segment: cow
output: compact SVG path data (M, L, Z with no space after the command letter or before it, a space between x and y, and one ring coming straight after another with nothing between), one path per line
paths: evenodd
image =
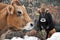
M42 7L38 10L39 16L39 18L37 22L37 26L38 30L37 28L38 31L45 30L47 34L46 37L47 38L51 37L52 34L56 32L55 26L53 22L52 17L49 11L49 9L44 8L45 4L44 3L43 7Z
M25 30L30 30L34 28L34 22L32 22L32 20L29 16L24 5L20 5L22 4L17 1L13 1L10 5L6 4L2 4L1 2L0 6L1 4L0 9L0 37L3 33L7 32L5 31L9 29L12 30L22 30L27 29ZM2 9L1 10L1 8L2 8Z

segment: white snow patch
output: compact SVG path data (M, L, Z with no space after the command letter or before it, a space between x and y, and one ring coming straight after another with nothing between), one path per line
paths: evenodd
M32 36L26 36L28 35L24 36L24 40L39 40L39 38Z
M57 32L55 33L49 38L46 40L60 40L60 32Z
M24 38L16 37L11 38L13 39L7 39L10 40L39 40L39 38L32 36L26 36L28 35L24 36ZM6 38L5 40L7 40Z

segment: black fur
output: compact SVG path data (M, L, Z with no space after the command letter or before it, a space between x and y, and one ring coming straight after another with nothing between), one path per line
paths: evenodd
M51 31L54 27L54 25L51 14L46 12L47 13L43 13L39 15L39 19L37 23L37 26L38 30L42 31L40 30L42 30L41 26L43 26L43 27L46 31L48 36L49 31ZM46 21L45 23L44 21L44 23L39 20L42 18L42 14L44 19L45 17ZM45 15L44 16L44 14L45 14Z

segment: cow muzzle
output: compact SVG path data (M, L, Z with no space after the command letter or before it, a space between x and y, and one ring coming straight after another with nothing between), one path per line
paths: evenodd
M26 24L26 27L25 25L23 29L28 30L32 30L34 27L34 22L30 22Z

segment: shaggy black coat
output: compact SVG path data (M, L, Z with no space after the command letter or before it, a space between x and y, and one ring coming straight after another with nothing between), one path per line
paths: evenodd
M40 29L40 31L44 28L46 30L48 36L49 31L51 31L54 27L55 29L54 25L51 14L46 12L47 13L43 13L39 15L39 19L37 23L38 32ZM46 20L46 22L41 22L41 20L40 22L41 18L45 18ZM41 27L42 25L43 27L43 28ZM43 15L43 16L42 17L42 15Z

